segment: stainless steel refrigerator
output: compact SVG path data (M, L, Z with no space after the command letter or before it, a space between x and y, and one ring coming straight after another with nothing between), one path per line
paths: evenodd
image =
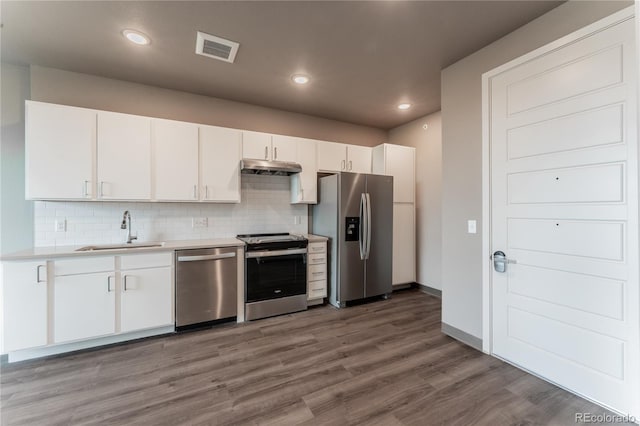
M329 261L330 269L329 273L330 285L329 302L336 307L345 307L347 302L375 296L389 296L392 291L393 193L393 177L389 176L349 173L341 173L319 178L319 202L312 209L312 233L329 237Z

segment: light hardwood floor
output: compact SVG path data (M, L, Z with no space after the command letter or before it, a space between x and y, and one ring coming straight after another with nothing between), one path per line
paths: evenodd
M1 372L1 425L72 425L89 424L144 425L220 424L319 425L496 425L575 424L575 413L611 414L599 407L444 335L440 330L440 300L416 290L397 292L391 299L338 310L328 306L314 308L309 311L242 324L228 324L205 330L155 338L40 360L2 365Z

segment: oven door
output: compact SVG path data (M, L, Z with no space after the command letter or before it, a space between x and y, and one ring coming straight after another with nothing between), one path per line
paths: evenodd
M246 252L246 272L245 276L246 288L245 297L247 303L305 294L307 287L307 249L291 249L289 250L266 251Z

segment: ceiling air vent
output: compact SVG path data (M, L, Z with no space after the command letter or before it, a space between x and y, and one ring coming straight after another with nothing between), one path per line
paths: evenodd
M196 49L196 53L200 55L228 62L233 63L239 47L239 43L228 40L212 35L197 31Z

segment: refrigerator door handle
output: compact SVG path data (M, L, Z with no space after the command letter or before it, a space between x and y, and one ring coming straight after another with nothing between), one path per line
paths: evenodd
M367 216L366 225L367 226L366 233L366 246L365 259L368 259L370 254L371 238L371 205L370 194L366 192L366 212Z
M359 226L359 232L360 234L358 244L359 242L360 259L363 260L365 259L365 246L366 240L365 236L366 228L365 220L366 205L365 207L366 202L366 198L364 193L361 194L359 217L360 221Z

